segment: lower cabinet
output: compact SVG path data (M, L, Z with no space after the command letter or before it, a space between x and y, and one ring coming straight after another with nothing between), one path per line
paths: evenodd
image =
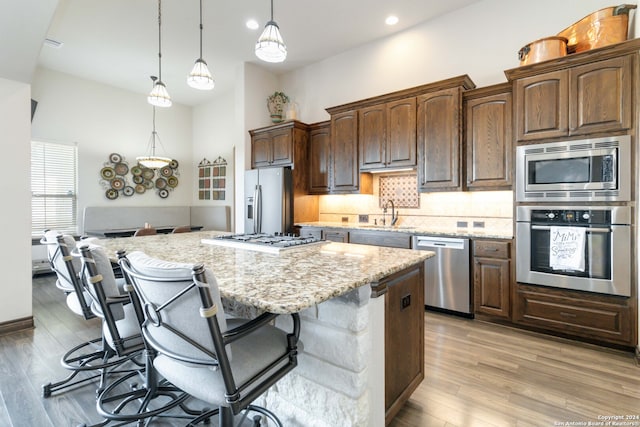
M473 275L474 297L474 311L478 314L483 314L505 318L510 318L510 305L511 281L510 241L484 240L473 240Z
M635 330L632 323L635 318L633 309L629 304L628 298L603 295L566 290L532 286L518 283L517 286L513 317L515 323L588 339L629 346L635 345Z
M411 249L411 240L412 236L410 234L398 232L387 232L351 230L349 236L349 243L371 245L389 247Z
M333 229L322 229L322 239L332 241L345 243L349 243L349 231L345 230Z
M423 290L424 276L424 263L420 263L405 270L394 274L384 279L376 286L386 286L387 292L385 296L385 425L389 423L409 398L424 378L424 294Z

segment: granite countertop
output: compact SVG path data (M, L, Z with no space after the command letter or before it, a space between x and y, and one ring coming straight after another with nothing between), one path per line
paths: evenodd
M142 251L150 256L174 262L193 263L201 262L213 271L217 279L221 295L225 298L266 311L281 314L297 312L381 279L391 274L421 262L435 254L433 252L331 242L301 247L272 254L244 249L229 248L200 243L201 239L229 233L202 231L189 233L107 239L92 239L92 243L104 246L110 256L115 257L115 252L123 248L126 252Z
M510 226L509 229L497 228L467 228L445 227L395 226L382 226L367 224L362 224L351 222L307 222L305 223L296 223L296 226L307 227L330 228L339 228L372 231L384 231L411 234L412 235L425 235L446 236L476 238L513 239L513 230Z

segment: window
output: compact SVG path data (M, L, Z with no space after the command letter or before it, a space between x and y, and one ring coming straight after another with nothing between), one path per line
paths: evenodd
M32 236L41 236L44 229L54 229L64 233L73 234L77 233L76 220L77 192L76 186L77 176L77 148L75 144L54 143L50 142L32 141L31 148L31 178L32 200Z

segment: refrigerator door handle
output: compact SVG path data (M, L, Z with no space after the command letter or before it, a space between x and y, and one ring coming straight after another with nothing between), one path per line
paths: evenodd
M262 196L261 185L257 184L255 188L254 197L254 209L253 232L255 233L261 233L262 217Z

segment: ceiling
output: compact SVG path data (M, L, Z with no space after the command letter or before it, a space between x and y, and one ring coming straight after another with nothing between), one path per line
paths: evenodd
M203 57L208 63L216 81L216 88L211 92L201 92L187 86L186 77L198 55L198 0L163 0L162 5L162 78L175 102L190 105L200 104L232 88L239 63L248 62L259 64L277 74L296 69L464 7L479 0L305 0L274 0L274 19L279 25L288 50L287 60L279 65L260 62L253 53L254 45L270 13L269 0L203 1ZM158 45L157 0L59 0L46 37L62 42L62 47L57 49L44 45L40 51L37 65L142 94L147 93L151 87L149 76L158 74ZM400 21L394 26L385 26L384 21L389 14L396 14ZM261 28L251 31L244 25L249 18L255 19ZM52 0L27 0L31 2Z

